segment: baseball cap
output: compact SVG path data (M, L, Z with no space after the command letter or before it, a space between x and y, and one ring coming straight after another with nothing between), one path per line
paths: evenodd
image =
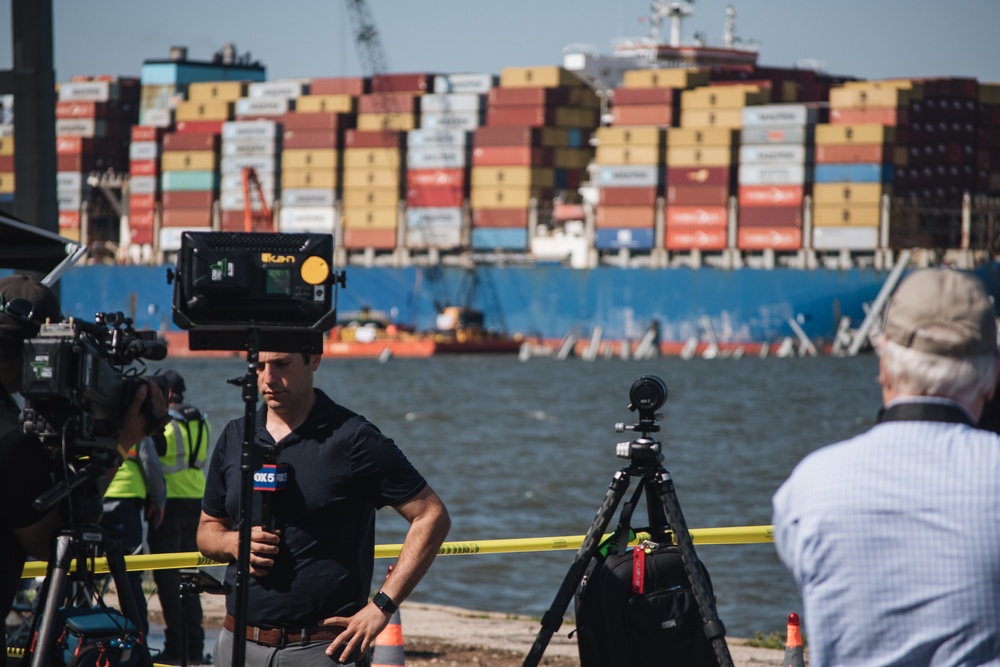
M16 274L0 279L0 340L7 342L18 341L33 337L38 334L40 327L47 319L56 322L62 320L59 301L49 288L34 278L21 274Z
M156 370L155 375L162 377L165 381L168 389L175 393L182 394L185 392L186 388L183 377L176 371L172 369L161 369Z
M888 307L883 332L888 339L905 347L941 356L964 357L995 352L997 348L997 322L993 305L981 280L969 273L948 269L923 269L910 274L897 288Z

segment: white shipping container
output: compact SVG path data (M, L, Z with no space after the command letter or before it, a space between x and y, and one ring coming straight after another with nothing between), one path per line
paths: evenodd
M462 168L470 163L468 147L462 146L455 148L431 146L430 147L412 148L407 151L406 160L408 168L427 169L443 169Z
M224 123L222 127L222 136L223 140L234 139L274 139L278 133L277 129L278 125L275 121L265 120L252 120L250 121L229 121Z
M57 202L59 211L79 211L81 207L82 197L80 189L65 190L63 189L57 189Z
M238 98L235 104L235 112L237 116L280 116L294 109L294 105L292 100L285 98Z
M877 227L841 226L837 227L813 227L813 247L818 250L852 250L859 251L876 249L878 245L879 231Z
M434 93L467 93L486 94L497 83L495 75L488 73L461 73L455 74L438 75L434 77L433 86Z
M6 138L14 136L14 125L11 123L4 123L0 125L0 138Z
M253 82L249 84L247 93L249 98L296 98L308 94L309 90L308 82L304 80L296 80L282 80L263 82Z
M407 146L410 149L428 146L434 146L438 147L451 146L455 147L468 145L471 141L471 133L465 130L451 129L417 129L408 131Z
M655 187L660 183L663 169L656 166L606 166L599 168L597 181L599 186L624 187Z
M167 251L172 251L179 250L181 246L181 238L184 232L207 232L212 230L208 227L165 227L160 229L160 250Z
M741 144L765 144L769 145L778 144L812 144L814 139L814 126L798 125L785 125L781 126L759 126L743 128L740 135Z
M426 228L449 229L459 229L462 225L462 209L451 207L414 207L406 210L406 224L409 229Z
M168 128L172 127L173 123L174 110L163 108L150 108L140 111L140 125Z
M813 159L813 150L811 146L787 144L759 145L744 145L740 147L739 159L741 164L754 163L811 163Z
M72 82L60 83L58 87L58 101L81 101L106 102L118 99L119 93L118 85L109 81L89 81L85 82Z
M336 210L331 207L282 207L280 212L279 231L283 232L334 233L336 219Z
M740 185L803 185L812 182L813 169L803 164L781 163L772 163L768 164L740 164L738 174L738 181Z
M422 227L424 228L409 228L406 232L406 246L414 249L421 248L454 248L460 246L462 242L462 230L457 228Z
M464 113L426 113L421 115L420 120L421 127L425 129L450 129L471 131L483 125L484 119L481 113L477 112L468 112Z
M236 210L240 211L244 210L244 203L245 201L243 191L224 191L220 192L220 209L230 211ZM265 202L269 209L273 209L275 198L275 192L262 188L262 192L264 196ZM256 195L251 192L251 200L254 204L254 209L258 211L258 201Z
M130 192L133 194L156 194L158 190L158 180L156 176L131 176L129 182Z
M276 142L273 138L255 139L251 138L249 139L223 139L221 147L223 157L240 156L265 157L273 157L277 150Z
M251 167L256 170L258 177L263 173L272 173L279 170L280 165L275 156L230 156L221 158L221 171L223 174L241 172L244 167Z
M748 106L743 108L742 113L743 126L771 126L816 124L819 114L819 109L814 106L809 106L802 104L776 104L772 105Z
M239 170L231 173L224 173L221 175L220 188L223 191L229 191L242 190L243 185L242 172ZM257 176L263 190L264 189L273 189L277 183L276 173L272 172L262 172L258 171Z
M56 181L57 191L63 190L68 191L73 190L80 191L83 185L83 174L80 172L61 171L56 173Z
M137 141L131 143L129 147L129 156L130 160L155 160L159 155L159 144L154 141Z
M433 112L442 113L457 113L478 112L483 109L485 96L476 94L429 94L421 97L420 102L421 113Z
M303 188L283 189L281 197L282 205L288 207L334 207L336 196L333 189Z
M68 119L57 119L55 123L55 134L58 136L74 136L90 138L98 138L106 136L106 121L102 119L86 118L72 118Z

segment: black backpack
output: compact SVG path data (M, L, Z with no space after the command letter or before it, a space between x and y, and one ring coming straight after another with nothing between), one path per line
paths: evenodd
M649 665L714 666L718 664L712 645L704 633L704 624L677 547L668 541L646 541L633 548L627 548L631 513L639 494L635 495L623 508L619 525L603 552L595 555L580 583L575 602L576 631L581 667L638 667ZM708 572L699 559L698 564L712 590Z

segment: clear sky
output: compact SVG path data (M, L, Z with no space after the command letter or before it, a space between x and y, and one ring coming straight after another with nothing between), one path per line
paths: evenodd
M709 45L721 45L726 5L732 5L737 12L737 37L758 42L761 65L789 67L810 59L830 73L868 78L947 76L971 76L983 81L1000 81L1000 0L700 0L683 28L685 41L695 32L705 33ZM234 42L240 54L248 52L267 67L268 78L361 75L344 0L53 0L56 78L60 82L74 75L138 75L143 60L165 58L171 45L188 46L191 59L208 59L227 42ZM649 27L639 19L649 11L647 0L368 0L389 72L499 72L503 67L560 64L565 45L582 42L607 53L612 38L644 35ZM0 0L0 69L11 66L10 0Z

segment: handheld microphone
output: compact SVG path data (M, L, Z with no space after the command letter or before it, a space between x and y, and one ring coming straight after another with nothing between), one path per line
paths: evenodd
M266 463L255 472L253 490L262 492L262 527L272 533L275 529L273 518L272 505L275 492L283 491L287 488L288 474L288 465L281 463Z

